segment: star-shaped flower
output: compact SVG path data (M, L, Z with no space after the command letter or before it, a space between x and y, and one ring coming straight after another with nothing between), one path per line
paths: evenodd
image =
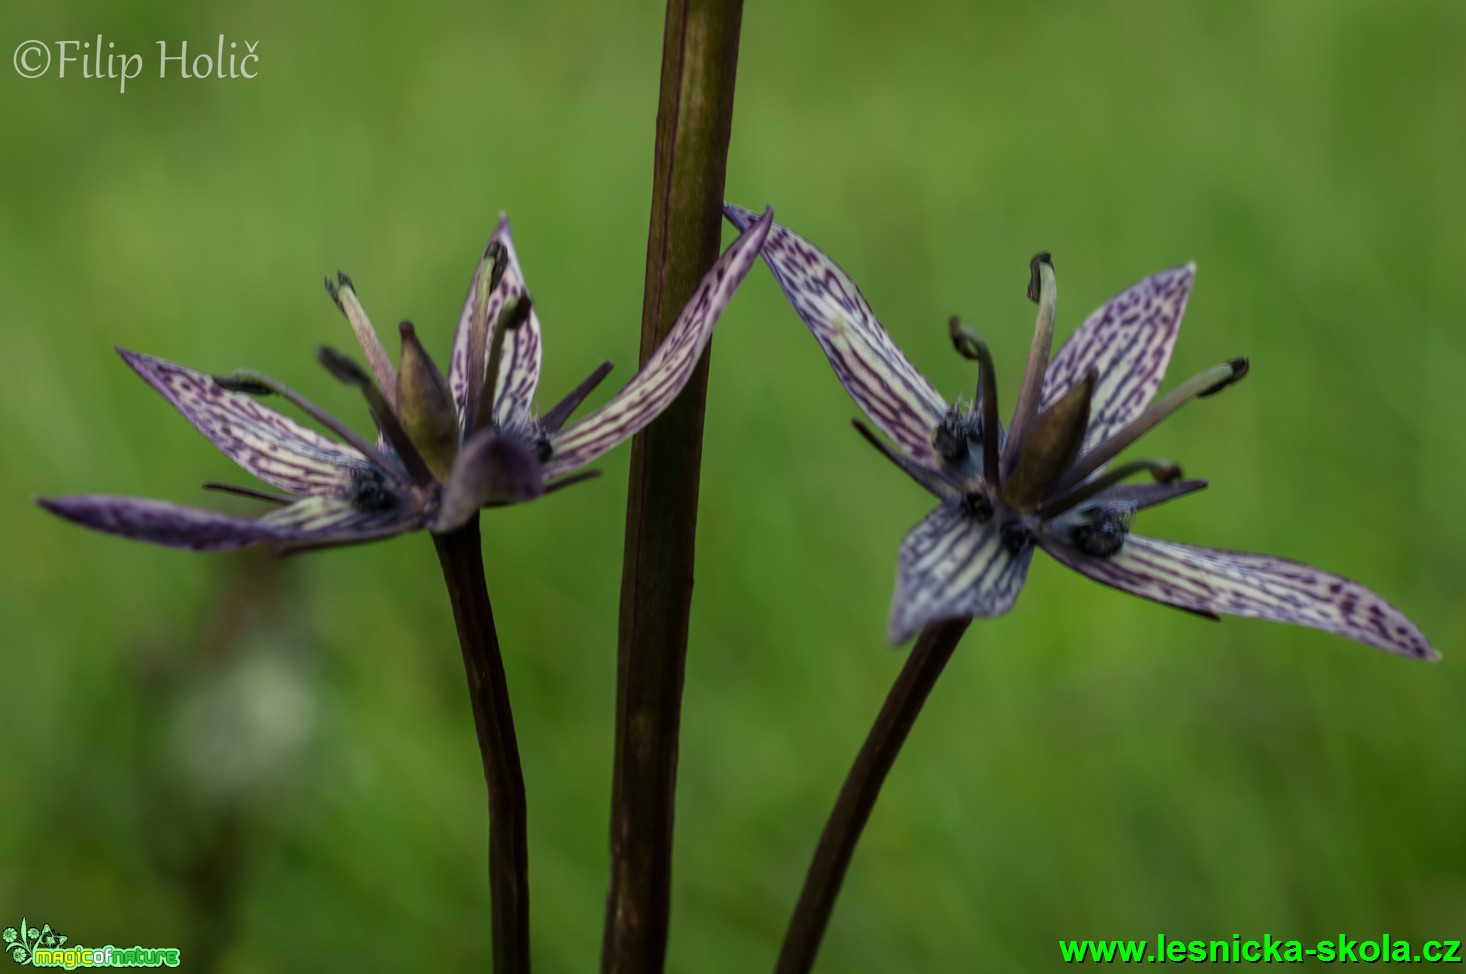
M1144 278L1093 313L1049 361L1057 299L1053 264L1046 253L1033 258L1029 295L1039 306L1037 326L1013 418L1006 431L999 423L994 367L984 342L953 319L952 336L958 351L980 363L978 394L973 404L948 403L896 347L854 284L831 259L798 235L776 224L763 244L763 255L795 309L823 348L842 385L891 445L856 423L870 441L942 502L905 537L888 636L899 644L929 623L952 618L1002 615L1012 607L1024 583L1035 544L1065 565L1108 586L1209 617L1227 614L1301 624L1342 635L1387 651L1422 659L1436 659L1436 651L1404 613L1359 583L1288 559L1187 545L1133 534L1129 528L1136 512L1206 486L1203 480L1182 480L1175 464L1150 459L1109 466L1119 453L1185 402L1218 392L1247 374L1246 358L1208 369L1155 402L1194 280L1195 266L1184 265ZM725 214L741 230L754 225L755 213L727 204ZM1153 475L1154 483L1121 482L1143 472Z
M402 354L395 369L344 274L326 286L349 321L367 358L371 374L334 349L318 349L320 360L334 376L363 390L381 435L372 443L295 392L256 372L214 376L151 356L119 349L124 360L227 456L282 494L220 484L204 485L274 503L278 508L255 520L156 500L99 495L69 496L38 501L50 511L89 528L187 550L223 550L265 541L293 550L358 543L418 529L447 532L462 526L482 507L525 501L592 474L575 472L644 427L672 402L686 384L721 314L751 266L772 222L771 210L734 241L703 278L665 339L626 387L601 407L571 424L566 421L612 367L606 362L560 403L540 415L533 408L541 361L541 330L514 251L507 220L502 218L476 270L459 321L446 379L420 345L410 322L401 324ZM332 439L258 403L256 397L272 394L281 396L340 439Z

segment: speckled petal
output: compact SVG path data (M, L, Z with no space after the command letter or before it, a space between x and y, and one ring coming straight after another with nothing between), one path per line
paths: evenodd
M947 411L947 404L893 342L854 283L829 257L789 229L775 224L764 246L762 254L796 311L822 347L841 384L870 419L912 459L933 469L941 465L931 445L931 436ZM756 217L752 212L727 203L723 211L734 225L745 230Z
M525 323L506 337L497 381L493 416L496 426L507 431L527 430L533 419L533 401L540 373L542 357L541 329L537 314L532 308ZM507 255L507 264L500 285L487 299L487 327L484 331L483 363L487 369L488 352L499 317L507 301L528 293L512 240L507 216L502 216L486 248L486 252L497 244L503 245ZM485 265L481 262L473 277L456 331L449 371L449 383L460 418L464 416L469 385L470 344L473 312Z
M714 327L757 256L772 223L772 210L768 210L730 245L703 278L668 333L640 371L623 390L604 405L549 437L551 453L543 468L546 478L553 478L585 465L645 427L675 399L687 382L710 339Z
M278 537L275 529L254 520L227 515L217 512L149 499L99 495L82 495L38 500L42 507L74 523L103 532L174 548L193 551L206 551L234 549Z
M1270 556L1191 546L1131 534L1117 554L1104 558L1091 556L1051 539L1044 539L1044 549L1066 565L1099 582L1145 598L1192 611L1241 616L1303 625L1344 636L1389 652L1421 659L1438 659L1438 653L1405 615L1378 595L1358 583L1299 562Z
M328 438L264 406L250 396L224 389L209 375L154 357L119 349L119 354L139 375L166 398L184 417L230 458L264 482L298 495L336 496L348 492L355 473L371 469L371 465L359 451Z
M893 643L902 643L928 624L950 618L998 616L1010 610L1023 586L1033 553L1028 545L1016 551L1005 542L995 519L981 520L965 510L961 501L948 501L934 510L909 532L900 549L897 586L887 634Z
M1164 378L1195 276L1195 265L1189 263L1147 277L1119 294L1093 313L1061 347L1046 371L1040 408L1047 409L1092 369L1098 372L1083 453L1136 418L1151 401Z
M358 537L380 537L421 527L421 513L403 508L379 511L362 511L345 498L310 497L277 509L259 519L242 518L214 511L150 499L100 495L82 495L38 500L40 506L68 520L102 532L182 550L199 551L231 550L260 542L324 541L347 542Z

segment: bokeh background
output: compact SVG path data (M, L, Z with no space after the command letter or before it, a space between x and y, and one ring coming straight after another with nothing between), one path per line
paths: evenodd
M973 626L909 741L860 848L821 957L821 971L1053 970L1057 938L1462 937L1466 906L1466 754L1462 376L1466 374L1465 5L1371 1L1003 3L748 2L727 195L778 216L838 256L911 358L950 396L971 389L974 370L949 352L944 321L956 312L988 335L1011 397L1034 317L1024 295L1029 255L1050 248L1061 274L1060 335L1134 278L1191 258L1201 266L1171 381L1239 353L1253 357L1249 381L1170 420L1145 447L1213 481L1210 491L1143 516L1147 533L1299 557L1365 580L1410 612L1445 655L1421 666L1311 631L1247 621L1211 624L1099 588L1040 558L1012 615ZM488 955L483 788L454 633L430 544L421 536L282 562L252 555L191 556L82 532L32 507L34 494L110 491L248 508L195 490L204 479L246 480L114 357L114 342L217 372L247 365L272 373L357 422L363 410L312 363L312 346L351 340L318 282L339 267L351 273L379 327L408 316L442 355L476 257L500 210L507 209L547 333L542 399L550 403L604 359L635 363L663 9L654 2L333 6L298 3L66 2L0 6L4 52L24 40L94 39L145 54L146 76L131 83L0 73L0 355L6 446L0 465L4 703L0 710L0 924L48 923L81 944L180 945L189 970L483 970ZM828 805L903 656L882 643L897 546L928 500L850 431L851 405L765 270L756 268L719 329L714 349L679 799L671 970L733 973L769 968ZM598 482L486 519L486 551L528 779L536 964L545 973L595 969L604 901L616 629L627 449L618 450ZM256 80L157 79L157 41L211 47L219 36L259 44Z

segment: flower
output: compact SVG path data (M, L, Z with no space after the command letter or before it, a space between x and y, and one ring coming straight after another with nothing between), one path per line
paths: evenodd
M950 328L958 352L979 362L980 379L974 403L947 403L901 353L844 271L807 241L776 223L763 246L763 256L797 312L822 346L841 384L891 444L856 422L869 441L942 502L909 533L902 544L888 637L899 644L929 623L952 618L1001 615L1011 608L1023 586L1035 544L1068 567L1115 588L1211 618L1226 614L1300 624L1339 634L1387 651L1425 660L1439 655L1414 624L1394 606L1358 583L1288 559L1176 543L1130 533L1136 512L1207 486L1204 480L1183 480L1176 465L1152 459L1108 466L1119 453L1185 402L1219 392L1247 374L1247 359L1237 359L1205 371L1155 402L1194 280L1195 265L1187 264L1144 278L1093 313L1049 361L1056 305L1053 261L1044 253L1032 261L1029 297L1039 304L1037 327L1013 419L1005 431L998 421L996 376L985 344L954 319ZM753 225L754 213L728 204L724 212L739 229ZM1153 475L1154 483L1122 483L1141 472Z
M12 927L6 927L3 932L3 939L6 944L17 942L18 934L16 928Z
M601 407L571 424L566 421L612 367L606 362L561 402L541 415L533 407L541 360L541 330L515 254L506 218L501 218L473 277L458 325L446 379L422 348L410 322L401 323L402 354L395 370L345 275L326 287L354 330L370 367L370 374L342 353L323 347L317 355L334 377L362 389L381 434L373 444L293 391L259 373L244 371L217 377L164 360L118 348L123 359L227 456L280 493L213 483L204 486L275 503L278 508L255 520L156 500L99 495L67 496L37 501L45 508L76 523L112 534L188 550L223 550L269 540L293 551L364 542L423 528L444 534L465 524L480 508L524 501L594 474L575 472L650 423L683 390L717 321L755 259L773 218L770 210L729 246L704 277L665 338L628 386ZM340 439L332 439L258 403L255 397L271 394L284 398Z

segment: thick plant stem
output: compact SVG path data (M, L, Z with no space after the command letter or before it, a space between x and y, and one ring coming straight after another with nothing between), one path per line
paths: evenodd
M885 779L927 697L971 620L959 619L931 624L921 632L849 773L822 834L782 946L775 974L807 974L812 968L850 860Z
M529 896L525 791L506 679L485 580L477 515L453 533L433 535L456 621L488 794L489 818L489 873L491 896L493 971L497 974L526 974L530 971Z
M705 356L677 401L632 442L619 632L615 752L610 841L610 874L602 963L606 974L655 974L663 969L669 916L675 781L681 700L693 580L694 546L708 360ZM660 343L701 278L718 256L742 0L668 0L656 131L653 190L641 336L642 364Z

